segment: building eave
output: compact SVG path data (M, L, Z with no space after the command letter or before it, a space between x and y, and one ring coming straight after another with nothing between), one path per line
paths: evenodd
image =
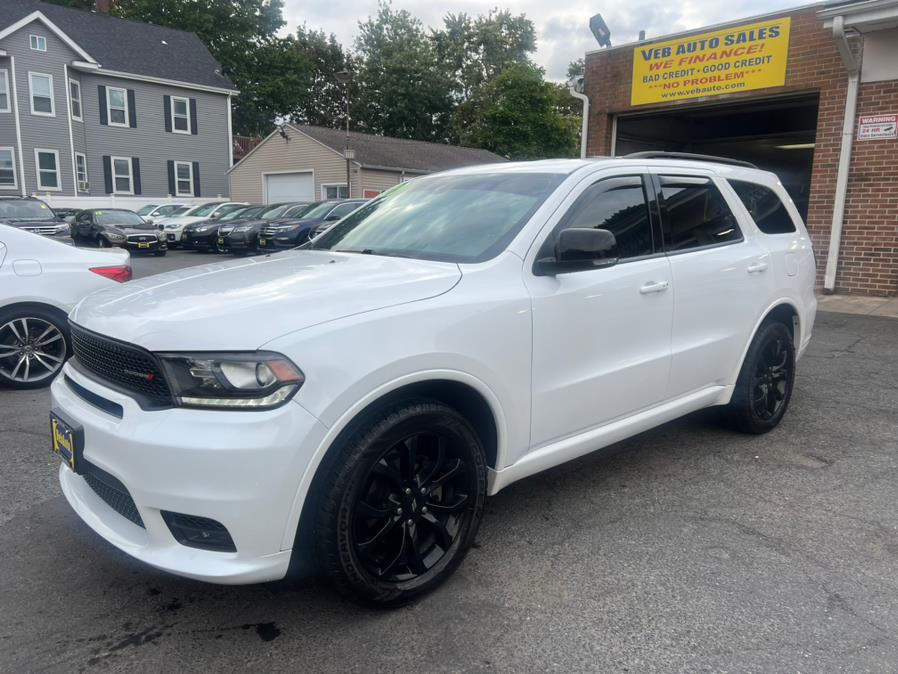
M99 64L93 63L73 62L71 65L72 69L82 72L87 72L115 78L152 83L156 84L225 95L238 95L239 91L235 89L200 84L145 75L105 69Z

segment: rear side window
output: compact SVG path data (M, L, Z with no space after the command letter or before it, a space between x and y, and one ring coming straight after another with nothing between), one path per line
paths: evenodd
M758 184L744 181L730 180L729 182L761 231L766 234L782 234L795 232L795 225L785 206L779 197L773 190Z
M570 228L588 228L605 229L616 235L617 249L608 253L609 257L616 257L621 260L649 255L653 253L652 229L646 192L642 176L621 176L598 181L585 190L564 216L551 237L545 243L539 257L549 257L554 255L554 246L560 231Z
M710 179L692 176L660 176L663 204L665 244L667 252L680 252L705 247L740 242L743 238L735 217L719 190Z

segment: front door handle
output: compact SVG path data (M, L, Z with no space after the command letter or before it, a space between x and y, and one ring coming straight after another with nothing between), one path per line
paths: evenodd
M663 292L669 289L670 284L666 281L660 281L656 282L648 282L641 286L639 290L640 294L650 294Z
M755 273L760 273L766 271L768 268L768 263L764 261L756 261L748 266L747 269L748 273L752 274Z

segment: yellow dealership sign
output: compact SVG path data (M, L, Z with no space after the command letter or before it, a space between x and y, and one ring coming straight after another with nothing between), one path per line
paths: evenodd
M631 104L635 106L653 103L669 102L779 86L784 86L787 66L791 18L786 17L654 44L640 45L634 49Z

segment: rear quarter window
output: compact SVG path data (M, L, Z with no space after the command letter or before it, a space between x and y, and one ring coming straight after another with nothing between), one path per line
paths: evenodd
M766 234L782 234L796 232L795 225L783 202L774 191L762 185L746 181L729 180L729 182L761 231Z

